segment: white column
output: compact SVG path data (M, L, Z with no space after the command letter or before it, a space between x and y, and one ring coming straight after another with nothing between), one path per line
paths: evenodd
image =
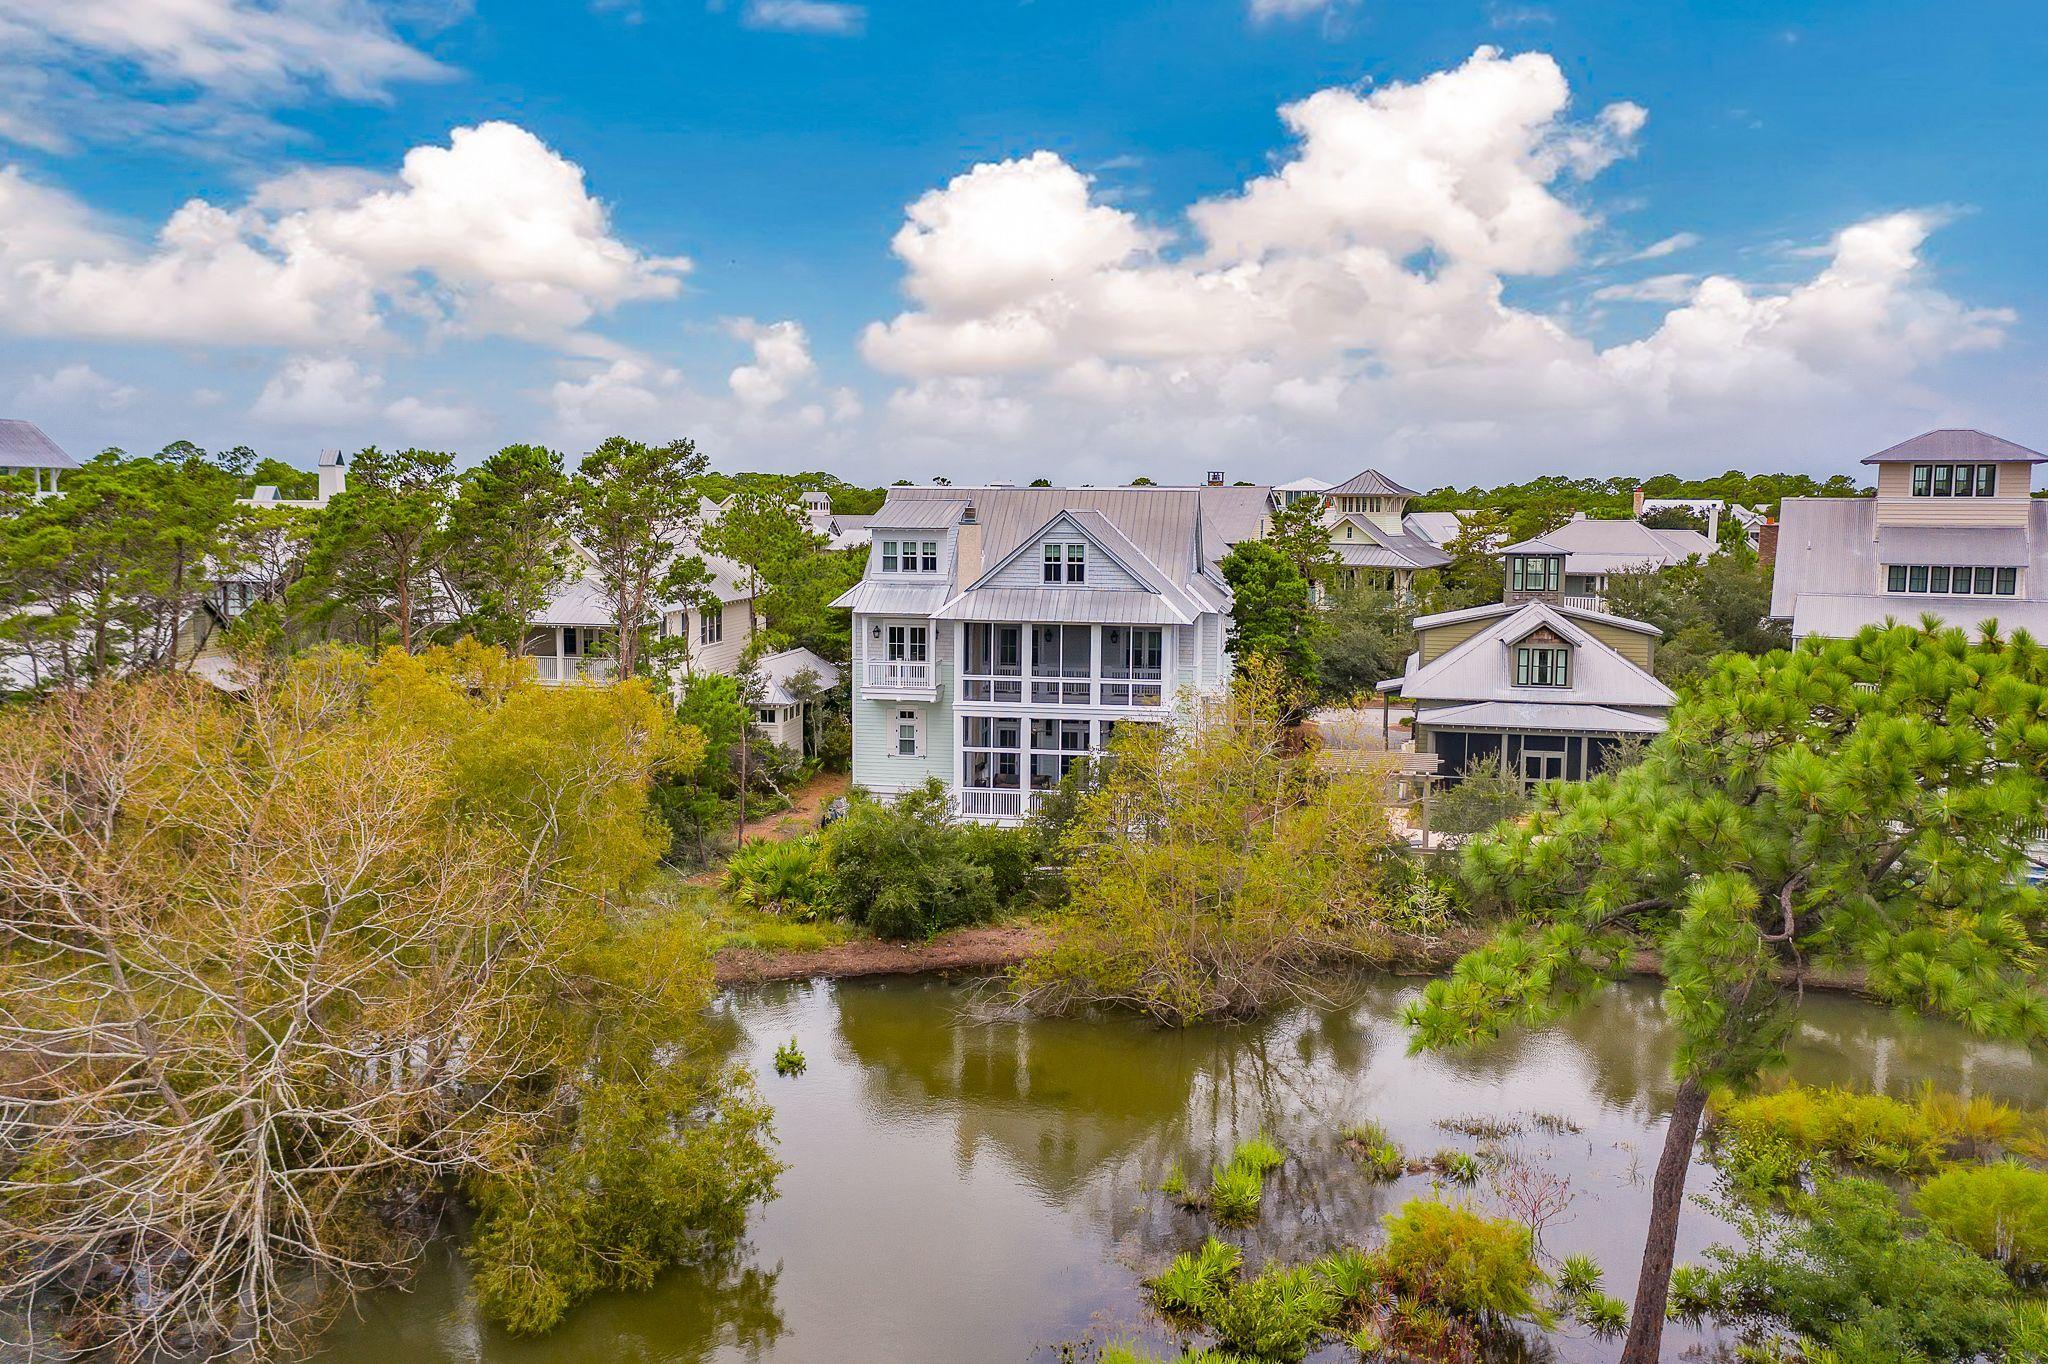
M558 626L555 631L557 642L557 657L556 682L567 681L566 664L567 655L565 646L564 631L572 627Z

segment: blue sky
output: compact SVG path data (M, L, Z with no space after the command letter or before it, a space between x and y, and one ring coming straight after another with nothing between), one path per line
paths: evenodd
M1341 476L1371 462L1421 484L1564 472L1850 467L1860 455L1932 425L1977 424L2037 446L2046 441L2041 217L2048 144L2039 134L2048 30L2024 5L1673 5L1204 0L1145 4L641 0L528 4L263 0L0 0L0 409L37 421L76 452L189 438L309 461L320 445L426 443L474 457L516 438L583 450L604 434L693 435L726 467L831 468L849 477L1185 478L1219 464L1241 477Z

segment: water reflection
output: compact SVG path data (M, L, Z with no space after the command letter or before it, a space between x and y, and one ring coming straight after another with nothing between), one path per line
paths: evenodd
M1425 1174L1378 1186L1360 1178L1337 1138L1342 1125L1372 1117L1412 1154L1477 1145L1439 1125L1463 1114L1518 1117L1521 1129L1502 1143L1570 1180L1577 1199L1546 1239L1553 1255L1587 1250L1606 1264L1608 1291L1630 1296L1648 1180L1670 1095L1671 1041L1650 985L1622 987L1567 1022L1459 1056L1410 1056L1399 1015L1418 983L1384 979L1363 983L1340 999L1240 1026L1163 1031L1129 1019L1025 1021L992 1016L974 987L920 979L760 987L727 999L739 1052L762 1072L789 1168L777 1200L756 1217L750 1249L727 1266L666 1278L652 1294L613 1296L580 1309L561 1331L539 1342L514 1342L477 1325L457 1259L443 1255L409 1295L375 1299L364 1322L340 1328L325 1356L336 1364L389 1364L390 1360L676 1361L1017 1360L1051 1357L1056 1342L1131 1334L1164 1344L1142 1307L1136 1279L1213 1229L1156 1192L1176 1164L1197 1182L1244 1136L1270 1131L1289 1151L1259 1226L1231 1234L1254 1264L1372 1239L1382 1215L1432 1187ZM1810 997L1791 1047L1791 1070L1803 1079L1909 1092L1925 1081L2039 1105L2047 1096L2036 1060L2023 1049L1977 1043L1953 1028L1908 1023L1851 999ZM1526 1344L1529 1359L1609 1364L1618 1346L1566 1333ZM1680 1258L1690 1258L1726 1231L1703 1208L1687 1208ZM799 1081L767 1074L773 1047L794 1035L812 1063ZM1537 1111L1558 1117L1550 1129L1527 1121ZM1486 1186L1453 1193L1487 1203Z

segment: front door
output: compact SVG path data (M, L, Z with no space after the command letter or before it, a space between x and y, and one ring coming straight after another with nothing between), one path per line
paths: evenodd
M1564 777L1564 754L1525 750L1521 754L1522 774L1526 783L1532 784L1543 781L1560 780Z

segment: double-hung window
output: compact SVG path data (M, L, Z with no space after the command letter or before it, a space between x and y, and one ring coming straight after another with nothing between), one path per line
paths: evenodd
M1564 687L1569 685L1569 648L1559 648L1523 646L1516 649L1516 669L1515 684L1519 686L1543 686Z
M939 542L935 540L905 540L885 539L878 542L880 571L885 574L908 573L937 573L939 569Z
M1042 581L1047 584L1081 584L1086 582L1086 544L1079 542L1047 542L1042 549Z
M723 632L723 607L722 603L712 609L701 611L699 620L698 639L699 644L714 644L721 641Z
M896 755L903 757L920 757L923 751L923 723L921 711L913 709L900 709L896 714L895 743Z

